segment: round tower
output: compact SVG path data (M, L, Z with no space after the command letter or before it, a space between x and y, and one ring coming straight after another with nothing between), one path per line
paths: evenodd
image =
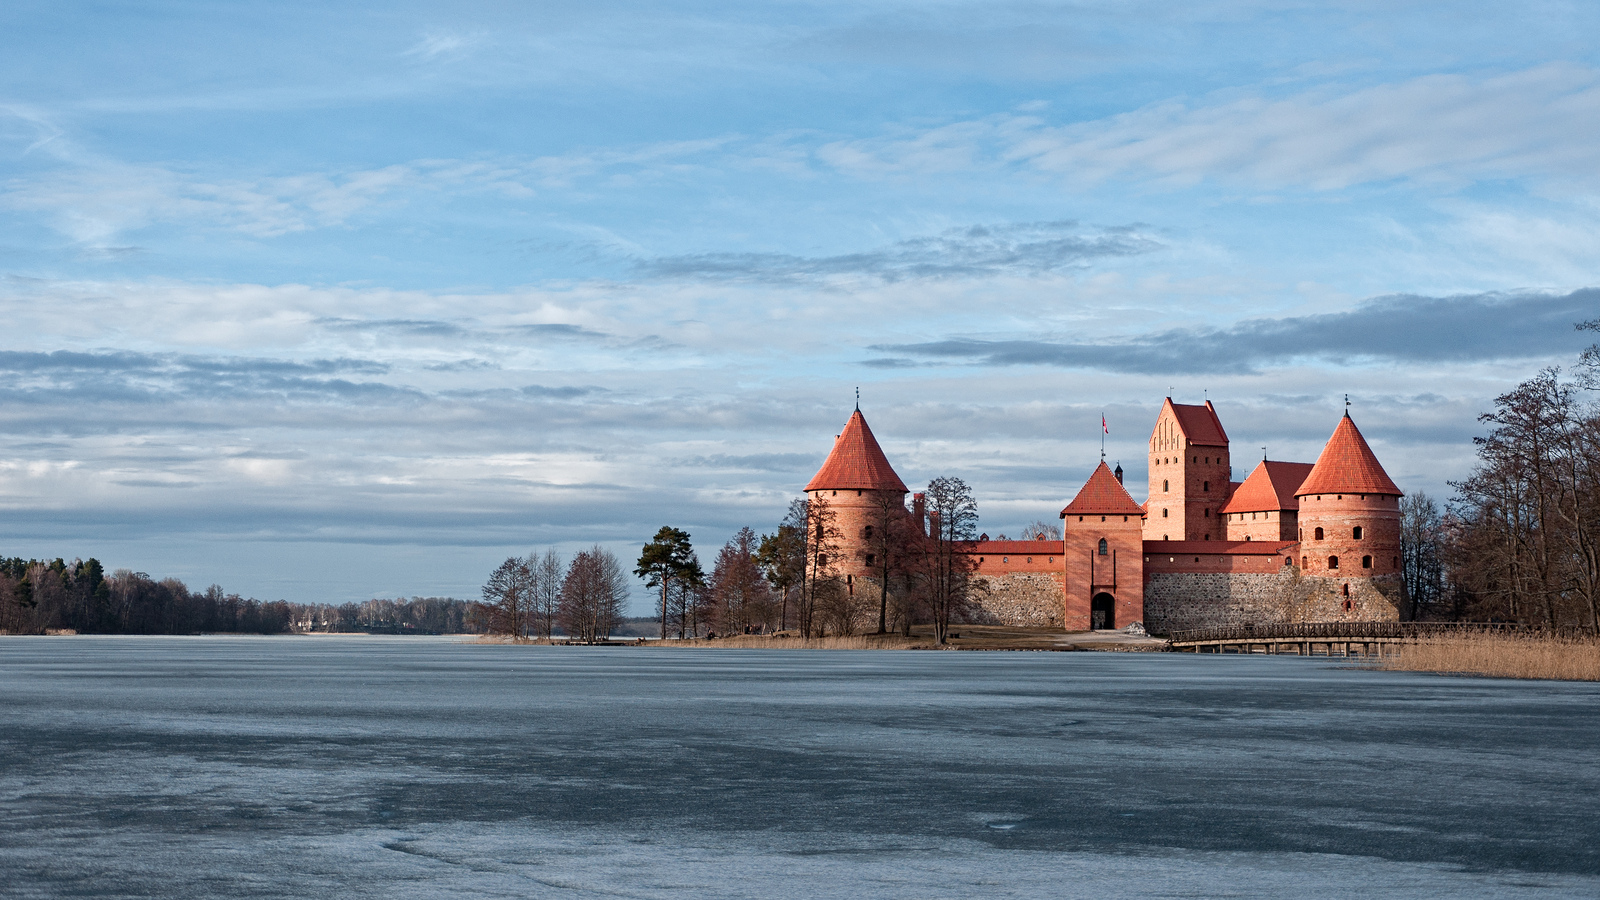
M1400 575L1400 490L1387 474L1346 412L1308 475L1295 493L1298 504L1299 555L1303 576L1323 580L1310 592L1320 598L1313 604L1331 619L1392 620L1406 617L1407 604Z
M805 488L808 499L825 503L833 515L838 550L831 566L837 575L852 577L877 577L878 565L874 548L875 529L882 528L888 516L903 516L906 487L887 460L858 407L837 437L827 460Z

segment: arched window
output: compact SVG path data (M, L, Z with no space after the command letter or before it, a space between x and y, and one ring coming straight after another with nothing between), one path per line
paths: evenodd
M1162 491L1166 492L1170 490L1169 485L1169 480L1163 480L1163 486Z
M1164 518L1168 517L1168 510L1164 507L1162 510L1162 517Z
M1108 556L1108 544L1106 539L1100 538L1098 545L1098 555L1103 556Z
M1329 570L1335 570L1339 568L1339 558L1336 556L1329 556L1327 566Z
M1353 539L1358 540L1362 539L1363 535L1363 530L1362 526L1355 526L1352 531Z
M1362 556L1362 566L1364 569L1368 569L1372 568L1372 556Z
M1324 539L1324 533L1323 528L1319 527L1314 529L1314 539L1319 541Z

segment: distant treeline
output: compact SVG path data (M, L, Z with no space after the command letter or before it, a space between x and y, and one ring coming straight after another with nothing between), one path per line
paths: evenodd
M485 616L478 603L451 598L415 597L408 600L374 599L358 603L351 602L336 606L325 604L290 604L292 630L298 632L391 634L442 634L483 633L486 629Z
M482 633L485 616L476 603L450 598L377 599L340 605L292 603L245 598L213 585L201 592L192 591L176 577L157 581L145 573L119 570L107 576L98 560L0 558L0 634L41 634L50 631L108 634L154 634L331 632L401 634Z

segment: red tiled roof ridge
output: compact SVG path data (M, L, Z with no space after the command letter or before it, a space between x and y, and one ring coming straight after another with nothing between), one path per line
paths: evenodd
M1144 509L1132 499L1123 485L1102 460L1075 497L1062 511L1062 515L1110 514L1127 515L1144 515Z
M821 468L805 487L804 491L823 490L886 490L906 493L907 489L888 461L860 410L856 409L845 425Z
M1389 477L1347 412L1341 419L1310 473L1296 491L1296 495L1364 493L1403 496L1402 492Z
M1191 444L1211 446L1226 446L1229 441L1214 407L1208 399L1203 405L1178 404L1173 402L1169 396L1165 402L1172 410L1180 429Z
M1308 463L1263 460L1236 489L1221 510L1223 514L1266 511L1295 511L1299 505L1295 493L1314 468L1314 464Z

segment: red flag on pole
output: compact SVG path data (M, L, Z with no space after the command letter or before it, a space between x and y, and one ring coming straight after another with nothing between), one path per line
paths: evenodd
M1102 414L1102 427L1104 435L1109 433L1105 417Z

